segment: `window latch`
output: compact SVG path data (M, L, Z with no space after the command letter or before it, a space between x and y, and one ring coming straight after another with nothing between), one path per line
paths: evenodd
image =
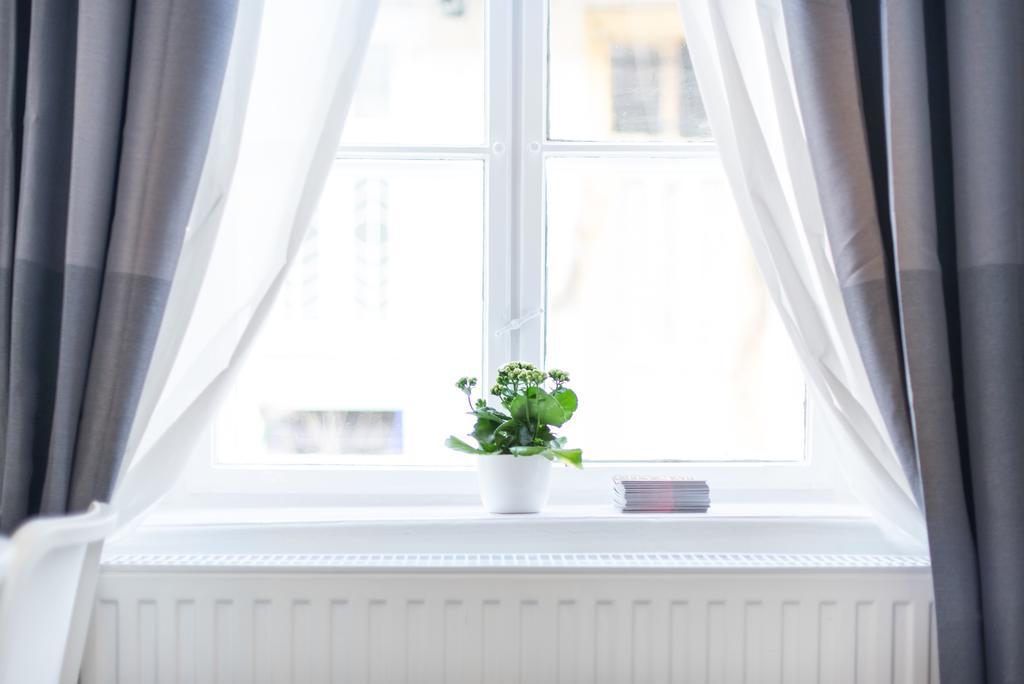
M498 337L511 331L517 330L519 329L532 320L539 317L544 314L544 308L540 308L527 315L512 319L509 323L495 331L495 336Z

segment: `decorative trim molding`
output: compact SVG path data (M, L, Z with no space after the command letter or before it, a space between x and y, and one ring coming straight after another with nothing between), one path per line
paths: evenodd
M925 556L837 554L669 553L520 553L498 554L476 553L424 554L116 554L104 556L102 561L105 571L186 569L227 571L262 570L333 571L356 570L425 570L432 569L455 570L617 570L820 570L930 569L929 559Z

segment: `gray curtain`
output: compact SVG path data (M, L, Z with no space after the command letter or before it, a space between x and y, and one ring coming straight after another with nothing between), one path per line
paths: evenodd
M869 376L903 466L925 511L932 559L941 678L945 683L1024 682L1024 173L1024 1L1007 0L783 0L797 92L840 285Z
M108 499L124 449L157 334L205 156L233 31L237 0L0 0L0 491L0 529L9 533L29 515L84 509L91 501Z

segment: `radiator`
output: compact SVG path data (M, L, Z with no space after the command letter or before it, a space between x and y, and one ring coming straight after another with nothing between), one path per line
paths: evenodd
M128 556L105 558L83 671L86 684L153 682L356 682L457 683L636 682L861 682L870 684L938 681L930 576L926 559L910 557L745 555L741 554L498 554L422 555Z

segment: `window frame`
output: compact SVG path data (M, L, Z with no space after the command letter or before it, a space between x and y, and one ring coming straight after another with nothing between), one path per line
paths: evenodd
M704 158L718 154L714 142L570 141L548 139L547 100L548 2L484 1L487 140L477 145L340 145L336 160L478 160L484 162L485 185L482 387L493 385L497 368L511 360L524 360L543 366L545 339L545 160L553 158ZM190 460L171 501L231 495L264 495L278 502L282 496L337 495L339 501L353 505L471 504L478 502L474 463L465 466L229 465L217 463L212 427ZM552 503L581 504L608 503L609 479L615 474L684 475L708 480L714 490L742 499L771 497L845 501L851 496L838 472L835 452L844 446L829 433L810 400L805 410L804 459L785 462L755 461L589 461L582 472L555 467L552 480Z

